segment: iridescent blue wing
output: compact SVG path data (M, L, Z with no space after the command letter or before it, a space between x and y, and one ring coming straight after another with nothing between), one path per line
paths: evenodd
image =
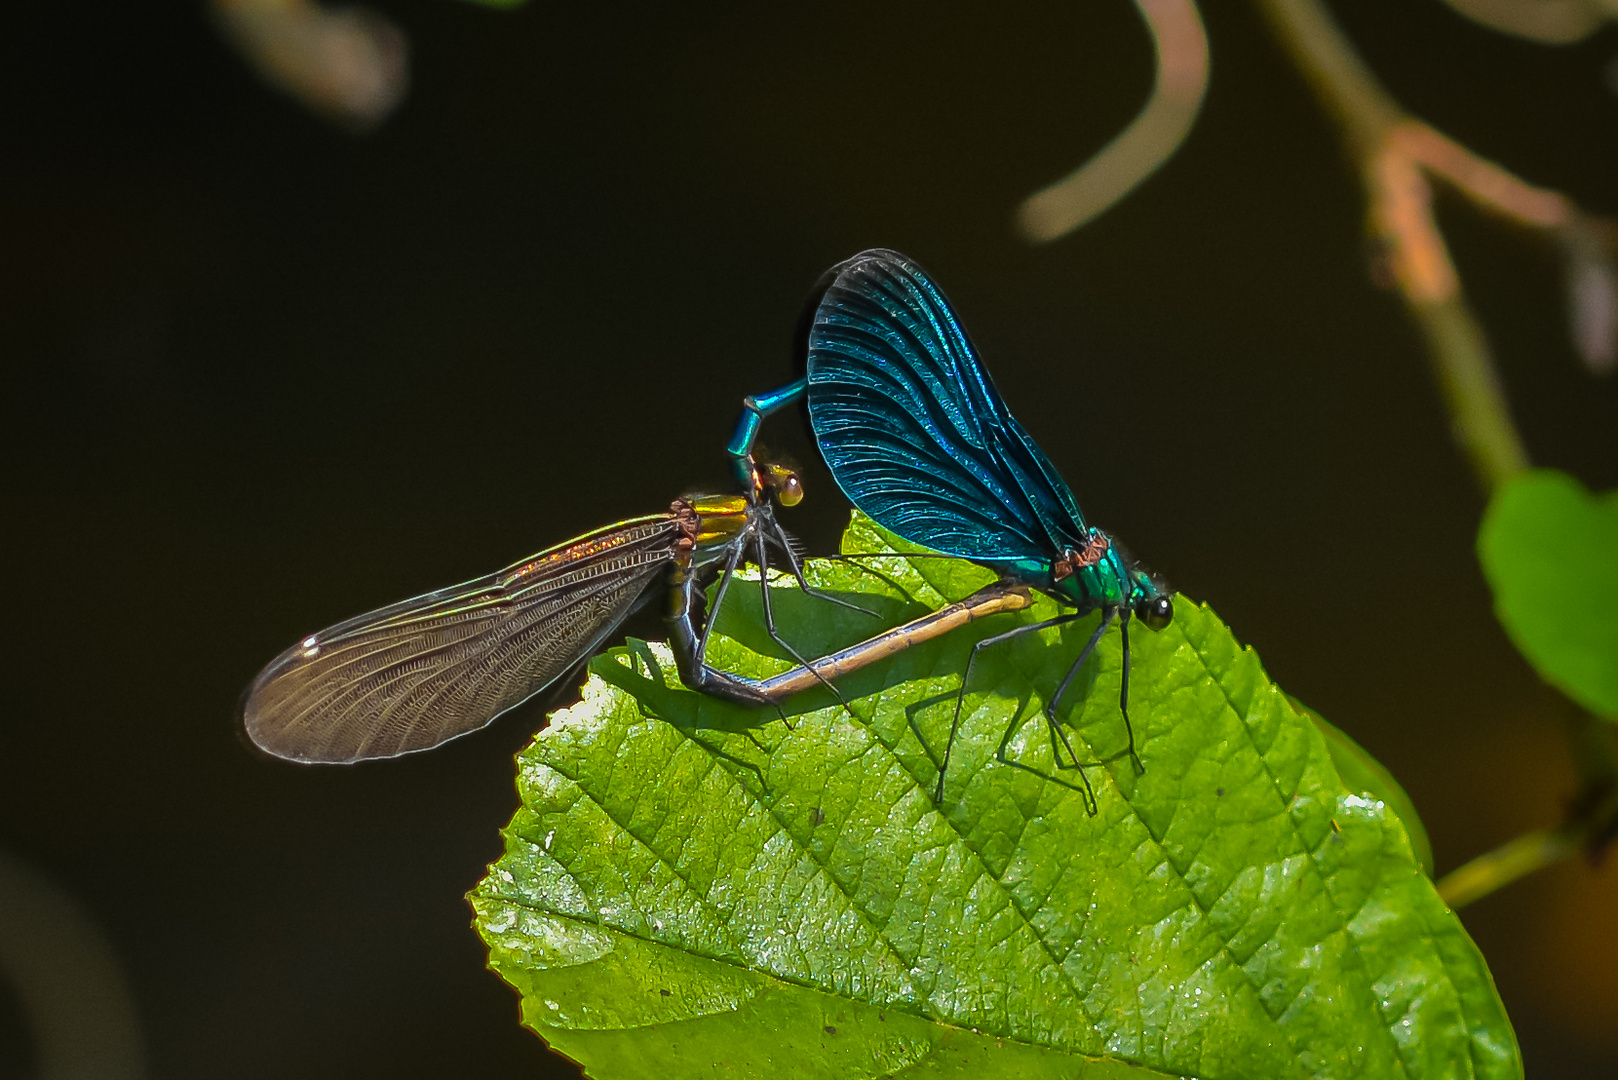
M1061 549L1082 546L1087 530L1075 501L1054 467L1009 412L943 293L916 264L896 252L872 249L841 264L820 302L808 338L808 407L817 442L838 484L859 509L901 537L945 553L988 563L1050 559Z

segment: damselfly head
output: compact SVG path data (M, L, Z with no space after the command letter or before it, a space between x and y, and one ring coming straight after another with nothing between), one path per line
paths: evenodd
M1136 570L1134 574L1133 614L1151 630L1158 631L1168 626L1173 620L1173 602L1166 585L1143 571Z
M758 466L761 488L773 495L777 502L784 506L796 506L802 499L804 493L800 477L796 471L784 465L770 463Z

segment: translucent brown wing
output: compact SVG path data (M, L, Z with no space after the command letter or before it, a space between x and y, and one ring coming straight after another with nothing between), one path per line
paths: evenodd
M242 726L253 743L271 755L299 762L345 763L424 750L480 728L558 678L612 633L671 558L681 531L674 517L667 514L631 519L571 540L497 573L386 607L308 636L267 665L249 687L243 705Z

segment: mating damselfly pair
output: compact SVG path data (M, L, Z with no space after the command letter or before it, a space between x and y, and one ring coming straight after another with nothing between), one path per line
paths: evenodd
M678 674L687 687L746 705L767 706L892 654L987 615L1025 609L1038 589L1063 606L1061 615L978 640L965 663L934 796L939 801L974 661L984 649L1100 610L1101 621L1044 707L1050 730L1082 777L1083 768L1057 717L1063 698L1109 626L1118 622L1124 643L1120 709L1133 765L1143 769L1128 716L1130 620L1158 629L1172 620L1173 602L1164 585L1138 567L1109 534L1088 524L1058 471L1007 408L947 299L920 267L897 252L871 249L829 270L812 294L804 376L783 389L745 399L741 421L728 446L739 491L677 499L665 513L628 519L543 551L496 574L376 610L306 637L272 661L249 686L241 719L250 741L270 755L301 762L346 763L425 750L477 729L550 685L602 646L633 611L662 594ZM775 509L801 500L802 486L793 470L754 460L755 438L766 417L797 402L806 404L816 446L839 487L856 507L892 533L942 556L968 559L996 571L1000 579L964 600L826 657L810 660L794 650L775 623L770 603L769 554L777 551L805 593L848 606L848 601L812 589ZM748 556L759 566L764 627L799 667L761 681L718 670L706 662L708 636L732 576ZM713 608L703 620L697 590L718 576Z

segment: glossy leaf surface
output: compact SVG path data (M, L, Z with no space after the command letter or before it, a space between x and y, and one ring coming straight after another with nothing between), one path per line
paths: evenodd
M1481 956L1417 864L1407 830L1386 800L1343 783L1321 730L1286 698L1211 612L1180 597L1169 629L1134 634L1133 715L1147 772L1137 777L1125 758L1090 768L1101 811L1089 817L1070 770L1052 770L1051 741L1039 709L1095 624L1090 618L989 651L974 678L941 807L930 798L970 637L1052 614L1048 601L911 650L842 682L856 718L816 691L792 703L787 722L684 691L662 649L637 644L597 659L582 703L557 715L519 759L520 809L506 831L506 852L470 897L495 970L521 991L523 1021L596 1078L712 1076L1313 1077L1520 1077L1515 1040ZM847 564L814 563L821 586L859 593L895 621L967 594L989 577L970 563L879 559L881 577ZM1110 632L1066 722L1079 753L1106 760L1125 746L1118 714L1119 638ZM869 634L868 618L780 588L776 612L798 648L815 653ZM742 588L710 656L720 667L764 675L788 663L756 652L756 591ZM844 550L873 552L891 540L858 519ZM1005 733L1008 765L994 760Z
M1389 771L1343 731L1289 695L1290 703L1314 722L1325 740L1335 768L1345 787L1384 801L1405 827L1418 863L1430 877L1435 871L1430 841L1412 800Z
M1595 713L1618 721L1618 491L1593 496L1577 480L1554 470L1533 470L1511 481L1494 496L1480 530L1478 545L1480 559L1495 596L1496 612L1511 638L1543 678Z

